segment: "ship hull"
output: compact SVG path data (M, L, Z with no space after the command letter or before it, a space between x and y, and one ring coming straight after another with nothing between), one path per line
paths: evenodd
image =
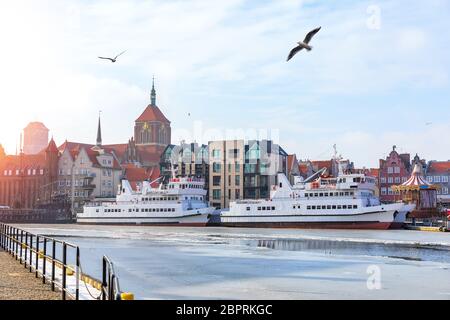
M234 228L262 228L285 229L341 229L372 230L386 230L390 229L392 224L388 222L372 222L369 221L365 222L323 222L319 223L311 222L290 222L286 223L280 222L274 222L246 223L245 222L239 223L222 223L222 225L227 227Z
M394 217L399 213L396 209L383 211L348 214L344 214L310 215L276 214L264 216L252 214L244 215L229 213L222 215L221 220L222 225L228 227L263 228L288 228L311 229L363 229L386 230L390 228L394 222Z
M129 226L169 226L192 227L205 227L208 223L210 214L214 211L212 207L207 209L199 210L199 214L180 216L163 217L159 216L147 216L143 215L139 216L134 216L112 215L114 214L104 215L82 214L77 217L77 224L84 225L106 225Z

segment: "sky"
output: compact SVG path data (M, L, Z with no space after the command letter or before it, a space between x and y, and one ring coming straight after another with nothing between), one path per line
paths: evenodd
M379 1L247 0L177 0L16 0L0 2L0 38L2 42L0 53L0 142L8 153L15 153L21 130L31 121L41 121L49 128L57 143L61 144L66 140L95 144L98 116L101 110L104 144L126 143L133 134L134 122L149 103L152 77L156 78L157 104L172 122L173 143L196 141L202 143L221 138L272 138L289 153L296 153L299 159L330 159L335 143L340 154L360 167L373 167L396 146L400 152L417 153L428 160L450 160L450 32L450 2L446 0ZM323 28L312 41L313 51L301 53L287 64L286 59L289 52L309 31L318 26ZM116 64L100 60L97 56L113 56L127 49Z

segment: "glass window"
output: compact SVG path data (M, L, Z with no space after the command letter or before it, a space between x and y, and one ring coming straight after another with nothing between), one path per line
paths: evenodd
M220 150L213 150L212 153L212 157L217 159L220 158L220 154L221 154Z

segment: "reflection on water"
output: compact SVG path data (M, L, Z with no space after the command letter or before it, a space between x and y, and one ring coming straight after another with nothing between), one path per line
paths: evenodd
M274 250L311 252L334 255L353 255L382 256L397 259L402 259L412 261L450 262L450 248L445 246L430 246L407 244L391 244L369 243L341 241L320 240L304 239L278 239L274 240L245 240L248 246L272 249Z

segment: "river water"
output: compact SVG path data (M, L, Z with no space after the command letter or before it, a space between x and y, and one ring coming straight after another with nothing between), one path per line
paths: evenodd
M101 274L101 257L106 254L114 262L123 291L133 292L138 299L371 299L441 299L450 300L450 233L435 233L399 230L391 231L303 230L203 228L142 227L118 227L63 225L20 226L34 233L57 237L80 246L84 271L99 278Z

